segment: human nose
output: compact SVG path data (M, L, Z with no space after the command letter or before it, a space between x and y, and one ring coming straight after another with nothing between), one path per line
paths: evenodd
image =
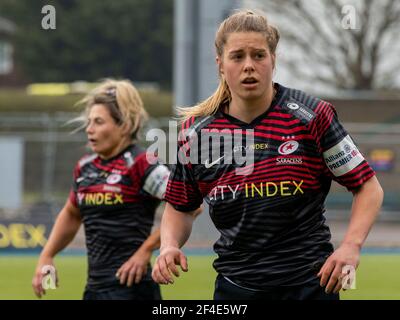
M254 71L254 63L253 59L249 56L247 57L246 57L244 66L244 70L245 72L249 72Z
M86 133L89 133L87 134L93 133L94 130L93 125L92 123L88 123L86 127Z

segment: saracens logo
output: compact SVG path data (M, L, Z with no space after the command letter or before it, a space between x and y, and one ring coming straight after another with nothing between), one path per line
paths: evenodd
M288 155L293 153L298 149L299 145L300 144L296 141L293 140L289 141L288 141L282 144L278 149L279 154L284 155Z
M106 179L108 180L106 180L108 184L115 184L119 182L121 180L122 176L118 174L112 174Z

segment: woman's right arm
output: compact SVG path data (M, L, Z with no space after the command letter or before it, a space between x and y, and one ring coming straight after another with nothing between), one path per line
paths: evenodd
M40 298L46 292L42 286L42 280L44 275L42 271L43 266L48 265L54 266L53 260L54 256L68 245L73 239L78 231L82 221L79 209L74 206L68 199L65 205L59 214L55 222L48 240L40 255L32 282L33 289L36 295Z
M157 258L153 268L152 276L154 281L161 284L173 283L172 273L179 278L179 272L176 265L180 265L182 270L186 272L188 269L187 261L186 257L180 249L185 244L189 237L192 229L193 222L198 214L201 212L201 208L198 209L191 212L183 212L177 211L171 204L167 203L162 218L160 230L161 230L161 239L160 254Z

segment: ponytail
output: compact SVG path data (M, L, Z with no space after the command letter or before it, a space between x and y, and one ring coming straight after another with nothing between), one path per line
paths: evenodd
M178 112L178 115L182 117L184 121L192 117L207 116L215 114L218 110L221 104L225 102L229 102L231 99L231 94L228 85L224 79L220 79L218 88L210 97L205 100L194 106L189 108L181 107L177 108Z

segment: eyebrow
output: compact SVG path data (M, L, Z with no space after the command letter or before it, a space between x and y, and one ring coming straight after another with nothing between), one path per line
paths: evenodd
M228 53L229 55L233 54L240 53L244 52L244 49L236 49L238 50L229 51ZM267 50L263 48L252 48L253 51L262 52L266 52Z
M239 50L235 50L228 52L229 55L238 54L236 53L241 53L245 50L241 49L237 49Z
M97 116L92 118L88 117L88 120L93 120L91 121L99 120L103 120L105 119L99 116Z

